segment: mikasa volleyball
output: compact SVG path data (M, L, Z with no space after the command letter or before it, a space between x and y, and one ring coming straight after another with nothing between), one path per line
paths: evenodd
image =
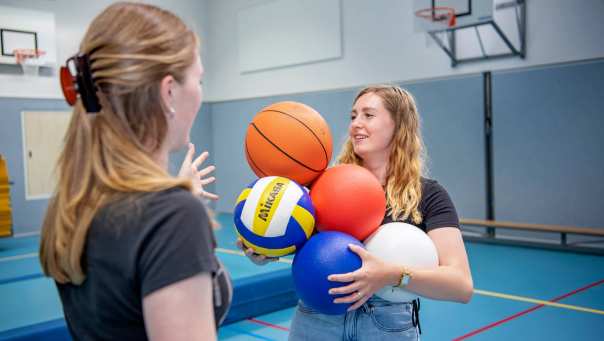
M315 223L315 212L306 189L292 180L284 177L271 176L258 179L246 187L238 197L234 215L234 220L237 232L246 247L252 248L256 253L274 257L286 255L294 252L301 247L310 237L313 231Z

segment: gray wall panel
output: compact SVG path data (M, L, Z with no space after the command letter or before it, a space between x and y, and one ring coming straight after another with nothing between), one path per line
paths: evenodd
M247 126L257 112L267 105L281 101L297 101L309 105L319 112L327 121L331 131L334 144L332 161L339 151L342 143L347 133L347 127L352 100L355 93L354 91L336 91L330 92L304 94L263 98L216 103L212 104L213 140L214 154L217 167L217 191L222 198L217 204L216 209L221 212L232 212L237 197L245 186L256 178L247 163L243 148Z
M25 200L25 186L22 143L21 111L71 111L63 100L40 100L30 99L0 98L0 152L7 160L10 179L13 183L10 190L13 219L13 233L18 234L39 231L48 202L46 199ZM190 139L196 144L198 153L204 150L212 150L210 104L204 104L194 124ZM176 172L180 166L185 153L184 150L171 156L170 168L171 172ZM214 186L210 185L208 189L214 192ZM214 160L210 160L207 165L211 164ZM210 159L214 158L211 152Z
M509 220L537 223L590 226L604 226L604 117L603 113L604 61L494 74L493 81L495 197L496 219Z
M428 163L429 177L437 180L446 188L452 198L460 217L485 219L485 182L484 159L483 104L482 78L478 75L459 78L410 84L406 88L415 96L422 121L423 134L428 156Z
M411 84L407 87L416 97L424 125L423 130L430 159L431 174L448 189L461 215L468 217L484 218L484 164L482 130L482 82L479 76L445 80ZM299 101L311 106L321 113L330 126L334 143L334 161L346 137L350 111L356 90L345 90L284 96L216 103L212 107L214 131L222 133L213 135L218 179L217 190L221 195L221 199L217 206L217 210L223 212L231 212L238 194L255 177L247 164L243 150L243 143L247 126L257 111L268 104L285 100Z
M23 140L21 122L21 111L70 111L63 100L40 100L30 99L0 98L0 152L7 160L9 177L13 184L10 189L13 219L13 230L14 234L26 233L39 230L48 201L47 199L25 200L25 179L23 153Z
M551 66L547 68L495 73L493 79L495 201L496 219L526 222L594 226L603 226L604 214L601 209L604 195L604 133L604 122L602 92L604 85L604 60L589 63ZM411 91L416 98L422 119L424 139L428 150L430 175L444 185L452 197L462 218L485 218L482 81L480 74L450 79L425 81L401 85ZM222 197L214 206L219 212L231 212L237 196L243 187L256 178L248 166L242 150L247 125L260 108L278 101L290 100L303 102L317 109L326 119L332 132L335 158L346 135L351 105L357 89L270 97L204 104L194 124L191 136L199 151L210 150L210 163L216 165L217 184L208 188ZM0 151L8 160L10 177L14 184L11 189L15 233L38 231L48 200L25 200L20 112L26 110L70 110L62 101L0 98ZM176 172L184 155L182 151L172 156L170 170Z

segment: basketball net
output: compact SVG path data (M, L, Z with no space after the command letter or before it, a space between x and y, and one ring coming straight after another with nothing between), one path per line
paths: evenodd
M25 76L37 76L39 71L39 67L44 64L40 57L45 56L45 51L38 49L15 49L13 52L15 56L16 63L20 65L22 69Z
M456 26L456 20L455 9L451 7L431 7L429 8L421 9L415 12L416 16L424 19L430 22L439 23L443 23L450 28Z

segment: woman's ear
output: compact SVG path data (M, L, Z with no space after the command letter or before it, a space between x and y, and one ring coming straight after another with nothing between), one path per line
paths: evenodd
M173 104L172 90L174 86L175 80L172 75L167 75L160 81L160 88L161 104L164 110L164 112L169 113L174 111L172 102Z

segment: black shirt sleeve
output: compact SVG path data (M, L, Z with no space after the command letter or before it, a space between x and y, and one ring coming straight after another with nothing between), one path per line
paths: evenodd
M214 254L213 234L208 216L205 208L198 198L183 190L177 190L153 200L149 207L145 218L146 226L146 235L141 241L137 263L137 276L140 281L141 298L160 288L203 272L213 273L220 267Z
M421 209L423 216L423 222L426 232L441 227L455 227L459 228L459 219L456 210L450 197L446 190L437 182L433 180L424 180L424 192L422 196Z

